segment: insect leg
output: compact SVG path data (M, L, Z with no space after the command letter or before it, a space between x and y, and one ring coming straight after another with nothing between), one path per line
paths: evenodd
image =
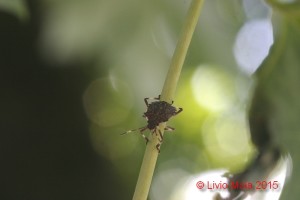
M159 143L156 145L156 148L160 154L160 147L163 141L163 136L160 130L158 128L157 131L155 129L155 133L158 138ZM158 131L159 137L157 134Z
M176 115L183 111L183 109L182 108L178 108L178 112L177 110L174 115Z
M134 132L140 129L131 129L133 130L129 130L125 132L120 134L121 135L123 135L129 133Z
M139 128L140 133L145 140L146 140L146 144L147 144L149 140L143 133L143 131L144 131L148 128L146 125L145 127Z
M144 98L144 101L147 107L149 106L149 103L148 102L149 98Z
M160 153L160 149L161 143L159 143L156 145L156 149L158 150L158 153Z
M160 100L160 96L162 95L157 96L159 97L152 98L146 97L148 98L144 98L144 101L147 107L149 106L149 104L148 100Z
M159 137L161 138L158 138L158 139L161 144L163 140L163 136L160 130L158 128Z
M160 147L163 141L163 136L160 130L158 128L157 131L155 129L154 131L156 135L158 138L159 142L156 146L156 148L160 154ZM174 131L175 129L175 128L168 126L166 126L164 130L167 131ZM159 136L157 135L159 134ZM158 131L158 134L157 133Z
M175 128L168 126L166 126L164 130L167 131L174 131L175 129Z

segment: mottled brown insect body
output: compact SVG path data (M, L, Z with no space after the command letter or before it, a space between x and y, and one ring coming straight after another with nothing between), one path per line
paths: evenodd
M147 128L151 130L155 129L159 124L163 122L167 122L171 117L177 114L176 108L170 104L164 101L156 101L158 102L154 102L148 105L148 109L147 110L144 114L148 122Z
M149 140L142 132L148 129L153 133L157 134L156 128L159 124L163 122L167 122L171 117L176 115L182 111L183 109L178 107L178 111L176 107L172 106L173 102L171 104L167 102L163 101L160 101L160 94L159 97L155 98L152 99L156 101L149 104L148 102L149 98L145 98L144 100L147 107L147 111L145 112L143 116L147 119L147 125L138 129L136 129L130 130L124 133L122 134L124 134L138 130L139 130L141 134L146 141L146 144ZM163 137L161 132L158 128L159 137L160 135L159 142L156 146L157 150L160 151L160 146L163 140ZM170 126L166 126L164 130L171 131L176 130Z

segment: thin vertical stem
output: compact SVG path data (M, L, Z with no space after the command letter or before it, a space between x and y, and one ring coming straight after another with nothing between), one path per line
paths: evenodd
M190 6L185 23L184 24L183 31L179 39L174 53L171 62L165 81L161 94L161 100L168 102L171 102L175 94L177 83L179 79L181 71L194 31L197 24L201 9L203 5L204 0L193 0ZM158 151L155 146L159 143L158 138L154 135L150 135L149 142L148 142L144 156L143 162L141 168L134 195L132 200L146 200L148 195L157 159L158 155ZM159 126L159 130L163 133L166 123L161 123Z
M169 102L171 102L175 94L177 83L179 79L181 71L188 49L190 43L196 26L198 21L201 9L203 5L204 0L193 0L193 1L190 6L185 23L183 29L183 31L179 39L174 53L171 62L169 69L162 91L161 96L161 100Z

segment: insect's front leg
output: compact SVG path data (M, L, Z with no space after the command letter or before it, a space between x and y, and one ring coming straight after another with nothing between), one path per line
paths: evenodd
M144 101L147 107L149 106L149 103L148 102L149 98L144 98Z
M157 96L159 97L152 98L146 97L148 98L144 98L144 101L147 107L149 106L149 104L148 100L152 100L150 99L155 100L160 100L160 96L162 95Z

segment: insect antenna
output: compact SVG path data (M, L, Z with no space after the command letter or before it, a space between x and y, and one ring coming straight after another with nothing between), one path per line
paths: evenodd
M129 130L120 134L120 135L124 135L128 133L138 131L140 129L131 129L133 130Z

